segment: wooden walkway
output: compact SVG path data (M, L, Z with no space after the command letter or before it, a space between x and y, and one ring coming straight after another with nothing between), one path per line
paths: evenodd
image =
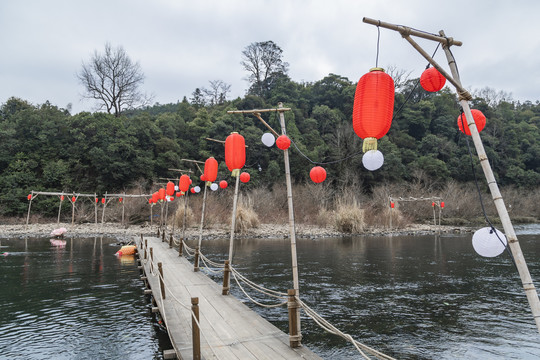
M303 347L293 349L289 347L289 336L281 331L231 295L221 295L222 287L203 273L193 271L193 266L186 258L178 256L178 248L170 248L168 243L156 237L146 237L148 249L152 248L154 262L152 267L149 252L144 260L144 245L140 238L136 239L139 255L147 283L150 288L169 333L177 358L182 359L193 359L191 298L199 297L199 305L201 333L200 339L202 359L266 359L270 360L285 359L322 359L307 348ZM158 262L162 263L163 276L166 290L164 299L162 299L157 266Z

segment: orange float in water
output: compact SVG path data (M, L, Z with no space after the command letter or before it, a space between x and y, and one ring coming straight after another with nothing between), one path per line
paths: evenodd
M121 248L115 255L121 256L124 255L133 255L135 254L136 246L134 245L124 245L126 246L122 246Z

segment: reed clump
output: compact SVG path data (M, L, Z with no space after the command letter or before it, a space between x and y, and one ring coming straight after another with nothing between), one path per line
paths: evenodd
M345 233L360 233L364 231L365 227L365 210L361 208L357 199L353 195L352 197L345 192L343 196L339 197L336 201L336 208L334 212L334 226L336 230Z
M244 233L250 229L259 227L260 221L258 216L253 207L253 200L251 196L241 196L238 202L237 215L236 213L235 232L238 233Z
M186 215L186 228L190 226L195 222L194 217L195 219L192 209L188 206L186 209L183 205L178 207L174 215L174 218L175 226L180 229L182 228L184 219L184 211Z

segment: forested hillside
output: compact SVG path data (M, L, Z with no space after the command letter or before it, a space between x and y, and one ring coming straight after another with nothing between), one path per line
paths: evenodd
M249 187L271 187L274 182L282 182L283 158L279 149L265 147L260 140L266 128L253 116L227 114L227 110L273 108L280 102L293 110L285 113L288 134L305 155L316 162L328 162L342 159L361 152L361 142L352 129L352 111L356 83L334 73L315 83L296 83L285 74L274 78L265 91L256 95L249 91L244 98L207 104L201 98L184 99L175 104L158 104L138 110L128 111L117 117L102 112L72 114L49 103L35 105L14 97L2 104L0 114L0 215L21 215L27 210L26 196L32 190L48 191L105 192L125 191L137 183L149 189L161 177L178 177L170 168L186 168L183 158L202 160L213 155L220 163L219 178L229 179L230 175L225 166L223 145L204 138L223 139L234 130L245 136L247 146L246 170L252 175ZM403 82L396 90L394 117L390 131L378 144L385 157L385 165L379 170L370 173L362 165L360 155L324 166L328 174L327 182L337 189L356 186L367 192L377 183L409 181L420 172L436 184L442 184L451 179L465 183L473 179L465 137L457 128L457 118L460 113L456 96L447 87L438 93L426 93L414 79ZM501 186L536 187L540 182L540 103L498 101L488 98L476 97L471 103L473 108L481 110L487 118L487 124L481 135L489 158ZM294 182L309 182L309 171L313 165L291 146L291 168ZM274 129L279 129L276 113L267 113L262 116Z

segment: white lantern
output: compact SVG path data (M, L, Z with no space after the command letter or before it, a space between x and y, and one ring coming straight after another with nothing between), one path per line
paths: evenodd
M218 188L218 184L214 183L213 182L210 186L210 188L212 191L216 191Z
M174 187L175 191L178 191L179 189L178 185L175 185Z
M261 140L265 146L269 147L273 146L275 142L275 138L273 134L271 133L264 133L262 136Z
M373 171L378 169L383 165L384 161L384 157L382 153L378 150L369 150L364 154L362 158L362 162L365 168L370 171Z
M199 193L201 190L200 186L195 186L194 189L195 193Z
M492 227L485 227L480 229L473 234L472 240L472 244L475 251L480 255L486 257L494 257L500 255L505 249L507 244L507 240L504 234L498 230L493 231Z

